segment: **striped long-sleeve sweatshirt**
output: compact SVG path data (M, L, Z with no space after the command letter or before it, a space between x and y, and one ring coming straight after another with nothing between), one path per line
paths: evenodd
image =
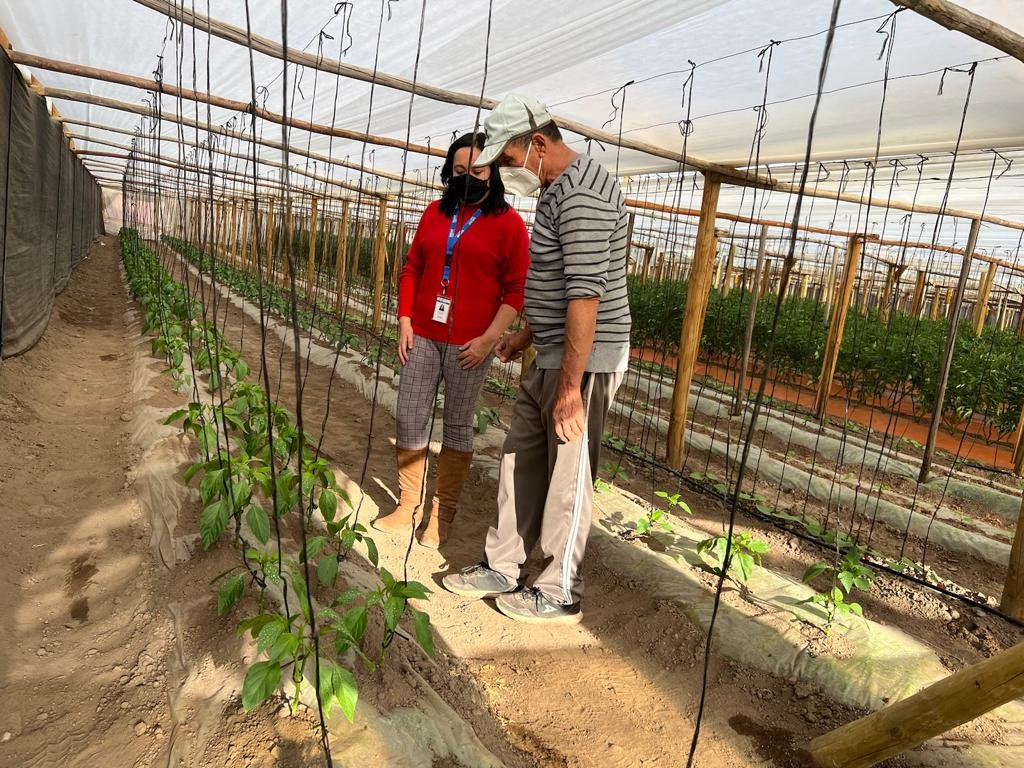
M561 367L568 301L575 298L600 298L594 343L585 371L596 373L623 372L628 366L631 319L627 291L628 218L624 198L617 181L600 163L586 155L579 155L544 192L538 201L530 247L531 263L526 282L524 311L532 331L538 368L556 369Z

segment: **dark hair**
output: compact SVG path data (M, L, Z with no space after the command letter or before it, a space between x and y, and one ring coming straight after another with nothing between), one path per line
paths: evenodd
M452 216L460 202L458 196L450 186L450 182L454 174L455 155L458 150L474 146L481 151L484 147L485 138L483 133L468 133L461 136L452 143L448 150L444 164L441 169L440 177L444 187L440 201L440 210L447 216ZM479 206L484 215L501 213L509 208L505 195L505 191L497 163L490 164L489 192Z

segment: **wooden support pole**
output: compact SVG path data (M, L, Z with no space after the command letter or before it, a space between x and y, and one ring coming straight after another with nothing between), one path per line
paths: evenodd
M318 217L318 198L313 197L311 201L311 209L309 225L309 237L307 257L306 292L308 298L315 296L316 278L315 271Z
M950 308L951 310L953 299L953 287L949 285L946 289L943 307L943 317L948 319Z
M816 738L810 743L810 751L816 763L823 768L864 768L918 746L928 740L1013 700L1024 694L1024 641L998 654L963 669L927 687L916 694Z
M840 285L830 323L824 351L815 404L815 412L819 420L824 421L827 416L827 408L849 307L862 246L861 237L852 237L849 241Z
M665 254L661 252L658 256L655 272L655 283L661 283L663 279L665 258Z
M645 248L645 253L643 262L642 279L644 283L648 282L650 275L650 269L654 248L654 247L648 244Z
M989 310L988 306L992 288L996 275L998 265L994 263L990 263L985 273L981 279L979 285L978 293L972 317L972 325L975 335L980 335L984 326Z
M250 271L256 272L259 259L258 248L258 237L257 239L259 220L259 209L257 204L252 205L250 227L249 231L250 239L249 257L247 261L247 266Z
M335 257L336 277L336 293L335 310L339 315L343 312L345 288L347 272L347 245L349 222L349 202L345 200L342 204L342 211L337 234L338 243Z
M915 319L920 318L923 306L927 272L918 269L915 285L910 315Z
M953 300L945 348L941 364L927 440L924 450L918 482L925 483L929 476L931 461L941 422L945 394L957 333L958 321L972 262L972 255L976 246L981 224L980 219L974 219L971 223L967 246L967 254L963 257L960 275Z
M936 287L932 295L932 300L929 317L933 320L937 320L939 317L941 296L939 288Z
M716 252L715 219L721 183L717 176L705 175L700 215L681 333L668 439L668 463L673 470L682 470L684 440L690 388L698 353L711 283L713 264Z
M809 283L810 276L808 273L804 273L801 277L800 281L799 292L799 297L803 299L807 298Z
M285 279L290 279L292 274L293 244L294 216L291 197L288 197L286 204L286 214L284 231L282 234L282 245L284 258L284 262L282 268L282 273Z
M772 259L768 258L765 258L763 268L763 273L760 284L760 295L762 299L769 291L771 286Z
M733 408L734 415L738 415L742 410L745 399L746 386L750 360L753 333L759 296L759 281L763 263L766 257L767 239L767 226L761 226L756 265L752 272L752 279L753 283L750 290L750 302L748 308L741 365Z
M387 207L386 201L382 200L379 203L379 209L374 244L374 282L372 328L376 332L380 331L383 317L382 307L385 278L386 255Z
M1024 620L1024 497L1022 501L1016 526L1008 565L1008 569L1000 606L1002 611L1013 618Z
M271 198L268 207L266 243L266 270L267 274L265 279L271 283L274 283L274 260L276 216L276 199Z
M736 243L730 243L725 270L724 279L721 285L721 289L723 298L728 296L731 290L731 284L733 279L736 250Z
M1021 476L1024 472L1024 410L1023 408L1019 417L1014 439L1013 465L1015 474Z
M889 264L887 267L887 273L885 285L881 299L880 306L880 316L883 322L888 320L891 309L891 305L896 302L891 299L902 275L906 268L904 265Z

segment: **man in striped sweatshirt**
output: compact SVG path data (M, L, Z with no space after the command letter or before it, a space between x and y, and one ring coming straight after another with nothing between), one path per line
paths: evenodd
M505 337L495 350L502 360L511 360L533 343L537 360L523 375L501 461L497 523L488 531L484 561L444 578L443 585L453 593L478 598L495 597L498 610L515 620L539 622L579 622L582 581L580 569L591 522L594 483L606 416L628 366L631 322L627 293L628 218L623 195L616 179L598 162L567 147L549 112L532 97L509 94L486 119L487 143L476 164L499 163L506 190L525 197L540 189L530 247L531 264L525 288L526 329ZM530 588L522 589L524 562L538 542L546 564Z

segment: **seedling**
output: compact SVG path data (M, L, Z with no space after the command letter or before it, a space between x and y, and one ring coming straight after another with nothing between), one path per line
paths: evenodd
M761 565L763 555L769 551L769 546L766 542L753 538L749 532L737 532L732 535L730 547L729 536L724 534L706 539L697 544L697 553L706 559L710 559L717 564L710 567L715 574L721 575L727 552L729 557L728 572L735 575L741 583L746 583L756 566Z
M501 426L500 416L495 408L485 407L476 409L475 414L475 431L479 434L485 434L490 425Z
M819 605L825 610L826 616L825 633L828 634L837 619L851 613L863 618L863 610L860 604L850 599L854 590L869 591L875 575L872 569L861 562L861 552L857 547L851 547L835 565L820 562L812 565L804 573L803 582L808 583L820 575L828 573L833 575L833 584L828 590L816 594L804 601Z

